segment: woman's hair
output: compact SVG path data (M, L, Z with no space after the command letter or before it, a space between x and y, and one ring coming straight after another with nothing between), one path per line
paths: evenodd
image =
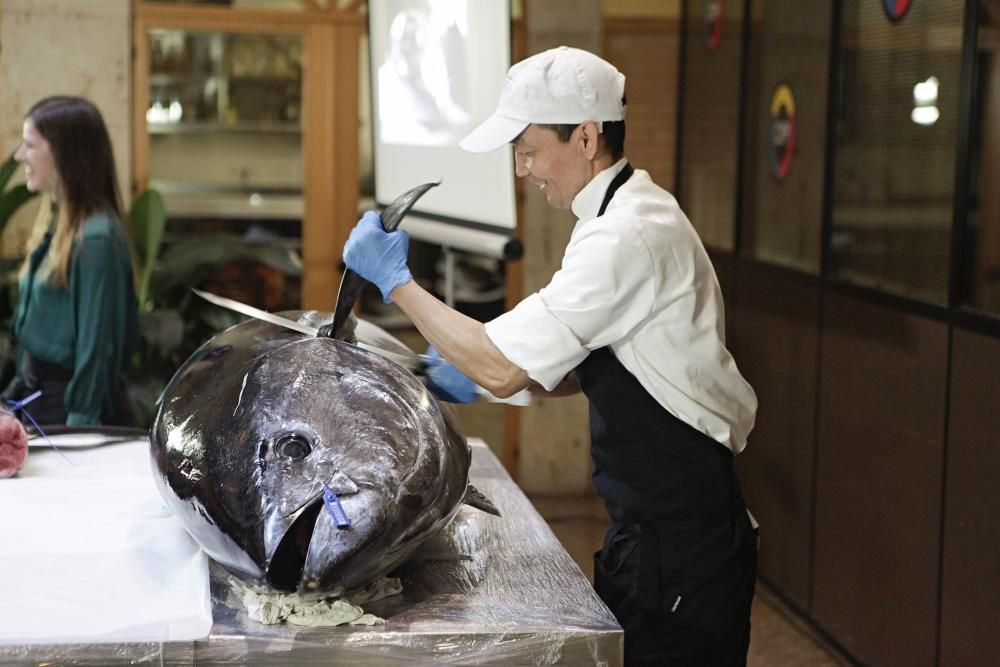
M115 217L120 222L122 218L122 208L111 141L101 114L90 101L76 96L50 96L35 103L25 116L48 143L53 156L59 181L57 220L48 256L49 282L56 286L67 287L70 262L75 242L85 221L94 214L104 212ZM51 221L51 216L44 202L28 247L33 249L41 242Z

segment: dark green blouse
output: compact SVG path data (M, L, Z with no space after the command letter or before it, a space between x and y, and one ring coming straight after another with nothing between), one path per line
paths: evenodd
M120 374L130 355L138 349L137 307L128 242L122 225L109 214L96 214L86 220L75 245L71 259L68 287L52 287L43 277L48 272L37 270L45 263L51 239L51 232L31 254L28 272L21 278L13 331L21 347L34 357L72 370L72 377L65 390L64 399L68 425L100 424L102 415L113 407L119 387Z

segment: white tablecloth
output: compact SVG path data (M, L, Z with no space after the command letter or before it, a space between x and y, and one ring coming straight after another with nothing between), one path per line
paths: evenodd
M32 447L27 462L17 477L0 480L0 644L127 642L193 640L208 637L212 624L207 558L163 504L155 487L147 442L139 441L84 448L65 442L58 452L46 447Z

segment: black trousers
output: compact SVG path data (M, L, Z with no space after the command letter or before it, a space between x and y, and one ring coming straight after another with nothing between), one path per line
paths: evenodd
M72 377L72 370L43 361L22 350L20 358L19 371L0 395L6 407L15 410L8 401L21 401L37 391L42 391L41 395L14 413L26 427L31 425L31 420L27 417L26 411L36 423L41 426L66 423L67 413L64 403L64 394L67 386Z
M625 666L690 667L716 667L745 666L750 637L750 609L755 587L757 550L755 539L745 540L736 557L720 572L710 573L699 582L683 581L676 582L678 592L650 596L650 587L658 587L661 593L669 589L647 580L648 564L641 561L650 554L642 548L641 530L611 526L603 549L595 554L595 590L612 612L624 630ZM659 562L653 566L659 568L665 564ZM648 602L651 598L657 601L655 605Z
M31 420L43 427L47 425L65 425L68 414L64 401L65 390L73 375L73 370L44 361L23 350L19 350L18 372L0 395L3 405L11 409L25 426L32 426ZM133 427L134 423L134 413L124 381L119 379L117 391L110 396L110 402L105 404L101 417L102 425ZM41 389L41 396L15 411L8 401L21 401Z

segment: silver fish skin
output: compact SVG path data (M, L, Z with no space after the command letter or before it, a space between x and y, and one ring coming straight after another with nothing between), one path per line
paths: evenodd
M161 495L209 556L233 573L256 584L305 594L332 593L358 588L391 571L455 516L466 494L470 456L468 444L456 427L451 409L437 401L411 372L382 357L338 339L300 334L253 319L230 328L207 342L180 368L166 388L151 433L151 453ZM383 348L409 350L386 332L367 323L358 329L358 340ZM324 487L335 492L351 526L338 527L323 501ZM314 326L330 313L282 313Z

